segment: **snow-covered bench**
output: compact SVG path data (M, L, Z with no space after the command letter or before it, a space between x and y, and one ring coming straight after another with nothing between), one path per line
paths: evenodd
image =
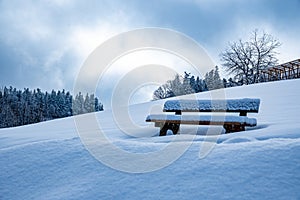
M256 119L247 117L247 113L258 113L259 109L260 101L259 99L251 99L248 98L244 99L215 100L170 100L165 102L163 112L175 112L175 115L166 114L162 114L148 115L145 122L155 122L155 127L160 127L160 136L165 136L168 129L172 130L173 134L177 134L180 126L180 124L201 125L222 125L226 131L226 133L244 131L246 126L256 126ZM211 115L206 116L200 115L182 115L181 116L182 112L222 112L239 113L239 116L227 115L219 115L221 116Z

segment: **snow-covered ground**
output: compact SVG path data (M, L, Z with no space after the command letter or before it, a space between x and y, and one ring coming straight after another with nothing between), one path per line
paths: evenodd
M151 102L131 106L129 110L131 118L138 126L127 127L128 120L121 121L123 116L115 116L111 110L97 113L96 116L106 137L107 141L125 151L142 157L157 152L159 156L151 162L145 158L143 165L150 166L154 163L158 164L173 155L165 154L168 145L172 144L174 152L186 145L186 150L173 162L160 169L142 173L130 173L119 171L118 167L108 166L103 164L90 154L83 144L76 130L75 122L73 117L20 127L0 130L0 199L173 199L300 199L300 106L299 79L231 88L225 90L226 98L257 98L261 99L259 112L247 116L257 118L257 127L248 128L245 132L226 134L218 136L204 136L209 127L184 126L181 130L181 134L176 136L170 135L163 137L157 137L159 130L150 123L143 122L149 113L159 113L163 106L164 101ZM99 152L100 158L110 158L127 169L142 168L131 164L131 160L111 157L111 152ZM97 132L89 120L95 114L87 114L76 119L85 120L86 126L77 126L81 134ZM212 95L208 92L197 94L197 98L209 99ZM206 145L211 146L211 151L201 154ZM118 127L128 128L129 135L122 132ZM105 149L107 142L98 142ZM182 98L190 99L191 95ZM117 119L117 125L112 119Z

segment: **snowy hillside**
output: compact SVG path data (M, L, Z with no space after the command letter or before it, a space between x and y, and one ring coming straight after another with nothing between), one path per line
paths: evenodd
M208 127L184 126L181 130L181 135L176 136L170 135L163 137L157 137L159 130L150 123L144 123L147 114L161 112L164 101L158 101L130 106L130 113L133 121L140 126L128 127L133 136L124 134L118 127L126 127L127 121L122 121L117 124L113 122L113 113L109 110L97 113L97 117L108 140L123 150L141 155L147 155L153 152L162 152L171 142L175 150L192 141L183 155L169 165L158 170L146 173L127 173L114 169L103 164L92 156L82 143L78 135L73 117L20 127L0 130L0 199L128 199L300 199L300 95L299 91L300 79L231 88L225 90L226 98L257 98L261 99L259 114L248 114L257 119L258 126L249 128L244 132L225 134L218 136L204 136ZM87 114L79 117L86 121L86 129L81 132L95 132L93 125L89 126L89 118L94 114ZM216 143L208 154L201 157L201 153L206 145ZM209 99L212 95L208 92L197 94L197 98ZM132 167L130 161L123 158L118 158L120 164ZM102 151L100 156L111 158L112 152ZM106 143L100 141L102 147L106 147ZM185 100L193 97L185 95ZM145 160L144 165L152 165ZM163 155L159 158L163 163Z

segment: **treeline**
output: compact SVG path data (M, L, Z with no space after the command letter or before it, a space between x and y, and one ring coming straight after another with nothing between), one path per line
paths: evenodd
M12 87L5 87L0 90L0 128L17 126L29 124L60 118L86 113L99 111L103 110L103 105L99 102L98 98L94 96L94 94L89 95L87 94L84 96L82 93L76 94L75 98L68 92L64 90L55 92L53 89L51 93L43 92L39 89L34 90L30 90L27 88L22 91Z
M191 73L184 72L183 76L176 74L174 79L173 80L169 80L164 84L154 91L153 96L153 100L163 99L171 97L189 94L196 93L222 88L224 87L223 81L221 80L218 67L217 66L205 75L204 79L201 79L198 75L195 79L195 76L191 75Z
M190 73L184 72L183 76L176 74L174 79L168 81L153 92L153 100L163 99L177 96L191 94L196 93L213 90L222 88L226 88L239 86L253 84L261 82L267 82L264 80L258 78L256 82L250 82L249 79L253 76L241 76L237 78L221 79L219 74L219 70L217 66L205 75L203 80L198 76L196 77Z

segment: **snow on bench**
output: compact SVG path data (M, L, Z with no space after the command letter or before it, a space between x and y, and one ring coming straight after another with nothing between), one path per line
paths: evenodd
M182 112L239 112L241 117L242 116L246 116L248 112L249 113L258 113L260 103L260 99L253 99L247 98L243 99L239 99L219 100L170 100L165 102L163 111L166 112L176 112L178 115Z
M222 125L226 131L226 133L241 131L245 131L245 126L256 126L257 123L255 118L250 118L246 117L248 112L254 113L258 113L260 103L260 99L251 99L247 98L243 99L215 100L170 100L165 102L163 112L175 112L175 115L148 115L145 122L155 122L155 127L160 127L160 136L166 135L168 129L172 130L173 134L177 134L179 130L180 124L207 125ZM208 116L198 115L182 115L181 116L182 112L239 112L241 116L218 116L212 115Z

